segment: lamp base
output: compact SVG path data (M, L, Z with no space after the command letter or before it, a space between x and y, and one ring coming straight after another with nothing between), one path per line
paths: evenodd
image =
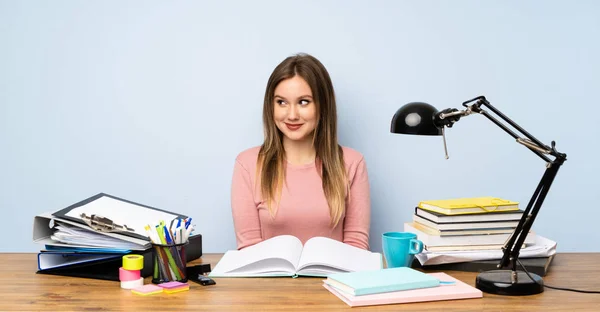
M493 294L517 296L530 295L542 293L544 289L542 278L538 275L531 273L529 274L533 277L534 281L523 271L516 271L516 281L512 282L513 270L492 270L478 274L476 280L476 288L477 288L484 292Z

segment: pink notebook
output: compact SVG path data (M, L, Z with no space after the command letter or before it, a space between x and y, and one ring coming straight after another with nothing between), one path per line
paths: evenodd
M482 298L483 295L481 291L444 273L434 273L428 274L437 278L443 282L449 282L453 281L456 283L449 285L441 285L437 287L420 289L409 290L358 296L351 295L340 291L329 285L325 284L323 286L351 307L358 306L378 305L404 303L424 302L429 301L451 300L475 298Z

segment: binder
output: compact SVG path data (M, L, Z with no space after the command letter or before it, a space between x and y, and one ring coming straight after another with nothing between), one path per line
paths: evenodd
M84 252L72 251L41 251L38 255L38 270L42 270L53 269L68 266L76 265L82 263L94 262L104 260L108 260L121 257L127 253L112 253L90 252L82 251Z
M122 253L111 257L52 268L53 269L38 270L36 274L44 274L77 277L97 279L115 281L119 281L119 269L122 265L122 256L127 253ZM199 258L202 256L202 234L196 234L189 237L189 244L185 246L186 250L186 262L190 262ZM152 247L141 252L129 252L133 254L142 254L144 258L144 266L140 274L144 277L152 276L153 271L153 265L152 260L153 252ZM67 252L71 254L75 252Z
M53 217L65 220L76 222L91 228L90 226L80 214L84 213L88 216L93 215L97 215L109 219L109 222L122 226L127 225L131 230L120 231L119 234L142 239L147 239L144 228L145 224L151 224L159 220L171 220L177 218L187 218L187 216L152 207L124 199L104 193L100 193L51 214Z
M33 230L33 240L46 246L47 250L42 250L38 256L38 273L119 281L119 269L122 265L122 256L128 254L142 254L144 258L144 268L141 273L144 278L153 274L152 258L153 254L152 246L144 228L148 224L154 224L160 220L173 220L177 218L188 218L184 215L170 212L102 193L93 196L57 211L44 213L34 217ZM202 239L200 233L189 237L186 247L186 262L200 258L202 254Z
M51 237L54 232L54 226L58 223L62 223L91 231L95 231L88 226L82 223L71 221L72 220L59 219L54 217L51 213L47 212L38 215L34 217L33 228L33 241L36 243L60 247L82 247L93 248L89 246L73 244L68 244L55 241ZM102 233L104 232L95 232L97 233L131 243L127 248L119 248L122 249L126 249L139 251L143 251L151 247L151 244L148 238L142 239L110 232Z
M149 239L146 235L144 228L145 224L153 224L160 220L171 220L175 218L187 218L187 216L140 204L104 193L100 193L58 211L43 213L34 217L33 232L33 241L41 244L59 246L91 247L85 244L70 243L72 244L61 243L51 238L55 231L53 228L58 224L85 229L108 237L126 242L117 246L102 246L141 251L148 249L151 245ZM98 217L93 220L107 220L104 224L92 223L89 218L93 216ZM132 230L118 231L112 231L111 228L122 227ZM87 219L81 216L86 215Z

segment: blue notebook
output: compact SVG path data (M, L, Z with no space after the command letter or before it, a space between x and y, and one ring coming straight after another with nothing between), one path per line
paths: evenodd
M334 287L346 293L357 296L371 294L422 288L436 287L440 285L440 281L436 278L416 270L406 267L393 268L370 271L363 271L344 273L333 274L329 275L325 283Z

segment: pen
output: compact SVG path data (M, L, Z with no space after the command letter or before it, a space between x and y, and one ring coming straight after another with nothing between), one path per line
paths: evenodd
M172 219L170 223L169 232L172 235L174 232L175 219Z
M180 270L176 264L170 251L167 247L164 250L167 256L168 260L169 263L174 272L177 279L179 280L183 274ZM163 223L162 227L157 226L157 231L163 232L162 235L158 235L161 237L161 241L163 245L167 245L166 237L167 238L168 236L170 241L170 237L168 235L168 229L165 233L166 227L163 220L162 224Z
M156 254L157 252L157 257L154 269L155 271L160 270L161 274L170 280L173 280L172 276L175 276L175 274L171 274L171 269L167 270L164 265L167 261L166 258L167 258L164 252L160 246L154 246ZM156 230L156 227L151 227L150 225L146 225L145 229L146 229L150 239L154 244L160 244L162 243Z
M157 232L155 227L151 227L151 229L150 229L152 236L153 234L154 239L157 244L161 244L161 240L160 240L158 232Z
M184 242L188 240L190 234L193 230L194 226L193 225L188 227L187 226L185 233L183 237L184 238Z
M144 228L146 233L148 237L152 243L156 244L156 241L154 239L150 230L150 226L148 225L147 224Z
M177 265L177 269L179 270L181 268L186 267L183 265L183 261L180 254L175 246L173 246L169 247L170 250L171 248L173 257ZM167 244L170 245L176 244L171 238L169 234L167 232L166 236ZM182 275L183 277L183 272L181 271L180 271Z
M156 248L158 248L163 258L161 262L163 265L163 267L166 271L166 276L171 280L173 280L172 276L179 280L181 276L176 273L178 272L173 272L171 268L174 264L174 262L170 251L162 246ZM162 245L166 245L165 233L163 229L164 225L162 226L158 225L155 227L159 238L159 243ZM164 220L158 223L160 224L164 224Z
M165 233L165 238L167 245L172 245L173 243L173 239L172 241L171 236L169 232L166 227L165 225L163 228L163 229Z

